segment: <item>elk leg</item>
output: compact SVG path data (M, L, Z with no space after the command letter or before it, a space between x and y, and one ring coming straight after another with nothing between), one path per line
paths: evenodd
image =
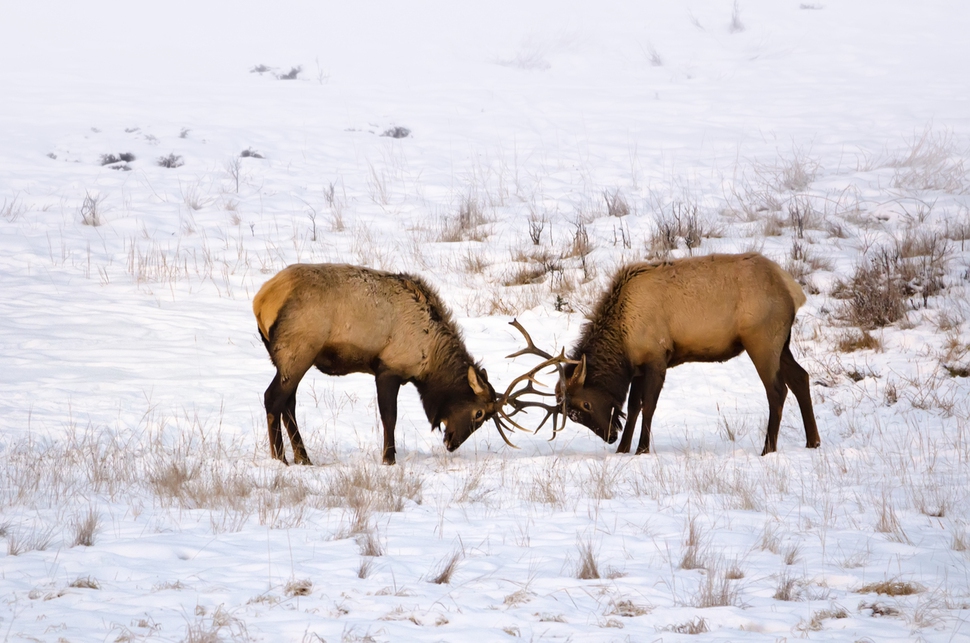
M312 465L305 448L298 426L295 415L296 397L296 390L294 390L287 400L284 412L282 418L288 433L293 451L294 463L302 465Z
M781 371L785 381L797 400L801 414L806 435L806 448L817 448L820 444L820 439L813 411L808 373L795 361L787 341L781 356Z
M632 441L635 425L640 413L642 404L642 397L643 377L638 375L634 377L631 383L629 393L627 418L619 445L617 449L616 453L629 453L632 445Z
M659 364L645 367L642 400L642 423L640 436L636 454L649 453L651 433L652 418L655 412L660 393L665 382L666 364Z
M780 357L783 350L783 344L776 348L769 346L763 347L755 341L744 345L758 373L766 392L769 409L769 414L764 448L761 455L775 452L777 448L777 443L783 408L788 390L780 365Z
M398 393L403 381L400 377L386 372L379 372L376 376L377 396L378 406L384 431L383 464L394 465L396 461L396 451L394 437L397 415L397 403Z
M769 416L765 443L761 456L777 451L777 443L783 407L787 394L788 390L780 370L775 378L770 384L765 384L769 407Z
M264 404L267 414L268 431L271 457L288 464L285 454L281 426L281 415L289 396L283 390L280 373L278 370L270 385L264 393Z

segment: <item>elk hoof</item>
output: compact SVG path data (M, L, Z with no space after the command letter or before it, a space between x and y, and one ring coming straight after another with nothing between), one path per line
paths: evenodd
M649 454L650 452L649 447L645 447L643 448L639 448L637 449L635 454L638 455L645 454Z
M303 456L294 456L294 463L300 465L305 465L312 466L312 462L306 454L301 455Z

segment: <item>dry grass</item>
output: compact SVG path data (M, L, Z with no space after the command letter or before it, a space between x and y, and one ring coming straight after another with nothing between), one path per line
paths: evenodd
M606 203L608 215L614 217L623 217L630 214L630 208L624 196L620 192L618 188L611 191L603 191L603 197Z
M610 602L609 606L604 616L618 616L626 618L632 618L648 614L653 611L653 607L642 606L628 599L619 599L613 598Z
M79 214L83 225L97 227L103 225L103 204L105 197L97 193L86 192L82 203L79 209Z
M531 483L526 487L525 497L529 502L546 504L556 508L563 508L566 496L565 478L560 468L554 464L543 471L533 473Z
M707 568L707 562L701 550L702 540L701 531L696 525L695 519L691 519L688 524L688 528L684 543L685 548L680 562L679 567L686 570L703 569Z
M917 583L894 580L885 580L880 582L870 583L865 585L853 591L858 594L878 594L892 596L906 596L918 594L926 590L924 587Z
M781 538L778 532L778 527L774 524L769 523L764 526L762 536L758 545L759 548L770 552L776 554L780 553L781 542Z
M807 623L803 621L795 628L802 632L810 632L821 631L824 627L824 621L829 620L844 619L849 617L848 611L841 607L837 606L813 612L811 618Z
M373 569L373 558L369 557L364 557L366 558L362 558L358 566L357 573L357 577L360 579L365 579L369 576Z
M72 546L85 546L89 547L94 545L96 535L100 528L100 516L92 507L86 514L76 515L71 521L70 526L73 533L72 542Z
M36 529L27 533L11 531L7 535L7 554L11 556L17 556L32 551L44 551L49 547L53 537L53 529L43 530Z
M187 625L183 643L219 643L227 638L233 641L247 641L252 640L244 623L239 619L233 616L221 606L214 611L211 616L206 616L206 609L200 606L196 610L197 621Z
M739 589L737 585L722 568L720 561L708 565L708 569L692 602L695 607L703 608L716 607L735 606L739 604Z
M284 587L284 593L288 598L307 596L311 595L313 588L313 583L308 579L293 579L288 581Z
M576 578L582 580L593 580L601 578L595 550L591 540L580 540L577 546L579 553L579 562L576 573Z
M773 598L776 600L790 602L802 600L803 594L803 583L798 579L791 575L786 571L780 576Z
M465 554L463 549L459 549L452 553L451 556L441 561L436 567L429 577L429 581L435 584L450 584L453 575L457 568L460 561L464 558Z
M95 579L89 576L79 577L70 583L68 587L97 590L101 589L99 582Z
M892 184L893 188L916 191L927 190L961 194L970 184L970 175L962 157L966 156L966 150L957 149L953 134L948 130L934 132L928 126L921 134L917 134L908 142L907 149L890 160L888 165L895 170Z
M883 497L881 505L881 509L879 519L874 527L877 532L887 534L890 540L896 542L910 544L911 542L902 527L896 515L895 510L887 497Z
M617 460L604 459L588 464L589 475L582 482L585 491L590 498L602 500L609 500L616 496L622 471L620 464Z
M655 217L653 230L648 246L648 256L660 259L665 259L682 244L692 254L694 249L700 246L703 238L716 236L720 234L715 228L705 224L699 216L699 206L693 201L677 201L661 209Z
M965 552L970 551L970 535L965 527L955 527L951 543L951 549L958 552Z
M680 624L664 627L661 631L683 634L694 635L706 633L710 631L709 627L705 619L700 617L696 617L690 621Z
M423 485L423 481L406 466L386 467L367 461L359 461L353 465L337 469L326 484L323 496L328 506L336 507L340 506L353 507L366 505L371 511L382 512L401 512L408 501L420 502Z
M836 340L836 347L839 352L848 353L855 352L861 350L868 350L881 351L883 347L881 340L867 330L846 329L842 331Z
M852 277L846 282L840 282L833 292L833 296L845 300L840 314L845 321L864 330L870 330L892 324L902 319L908 309L906 289L901 277L901 269L898 254L884 248L871 258L858 265Z
M19 198L15 197L9 200L5 197L0 207L0 217L9 222L13 222L24 214L28 210L21 202L17 202Z
M484 212L484 204L472 195L467 195L462 198L456 214L443 220L438 236L436 241L448 243L467 241L483 241L489 236L489 231L484 226L489 222Z

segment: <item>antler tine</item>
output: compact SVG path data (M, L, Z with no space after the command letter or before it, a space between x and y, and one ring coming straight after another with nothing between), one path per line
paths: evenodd
M505 432L506 427L502 424L501 420L497 416L493 416L492 419L501 437L506 444L512 448L517 449L520 448L513 444L506 435Z
M535 401L526 401L520 398L530 394L551 397L556 393L546 393L537 389L535 385L542 386L536 376L541 370L553 366L562 380L564 376L564 364L578 364L577 361L566 358L564 349L556 356L537 348L528 331L514 318L510 324L522 334L527 343L527 347L508 356L509 359L523 355L532 354L543 358L542 362L513 380L506 390L501 399L499 414L504 421L521 430L529 430L514 420L513 416L530 408L538 408L545 411L545 415L533 433L540 429L548 422L549 418L553 417L553 437L564 427L566 415L564 403L551 404ZM504 406L510 406L514 409L509 414L504 411ZM562 415L562 426L559 425L559 415ZM526 386L515 388L524 381Z
M515 318L510 324L518 330L524 337L527 343L527 347L505 357L511 359L522 355L533 354L541 357L547 360L554 359L552 355L536 347L530 335L520 323Z

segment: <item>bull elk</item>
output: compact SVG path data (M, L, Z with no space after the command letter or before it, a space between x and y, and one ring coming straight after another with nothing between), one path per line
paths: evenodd
M557 387L558 405L530 403L546 409L546 419L562 412L612 444L626 416L617 453L629 453L637 418L642 412L642 426L636 454L649 452L651 423L667 369L686 362L723 362L747 351L767 392L769 415L763 454L775 452L783 407L789 387L799 404L808 448L818 448L820 440L812 408L808 375L790 353L790 333L796 312L807 299L798 283L776 263L756 253L737 255L714 255L655 263L637 263L620 268L599 301L568 358L562 354L558 359L535 347L526 330L514 322L525 337L529 347L519 353L536 353L561 370ZM629 391L626 415L620 410Z
M332 264L294 264L282 270L262 286L252 303L261 338L277 371L264 396L271 456L286 463L280 421L286 426L296 464L310 464L295 417L296 390L302 378L312 365L326 374L336 376L359 372L375 375L378 407L383 427L383 463L394 464L396 457L394 438L399 388L404 384L413 381L433 429L444 425L444 445L452 452L487 420L492 418L507 443L502 424L495 415L501 408L484 369L469 356L457 327L435 290L418 278L405 274L394 274L356 266Z

